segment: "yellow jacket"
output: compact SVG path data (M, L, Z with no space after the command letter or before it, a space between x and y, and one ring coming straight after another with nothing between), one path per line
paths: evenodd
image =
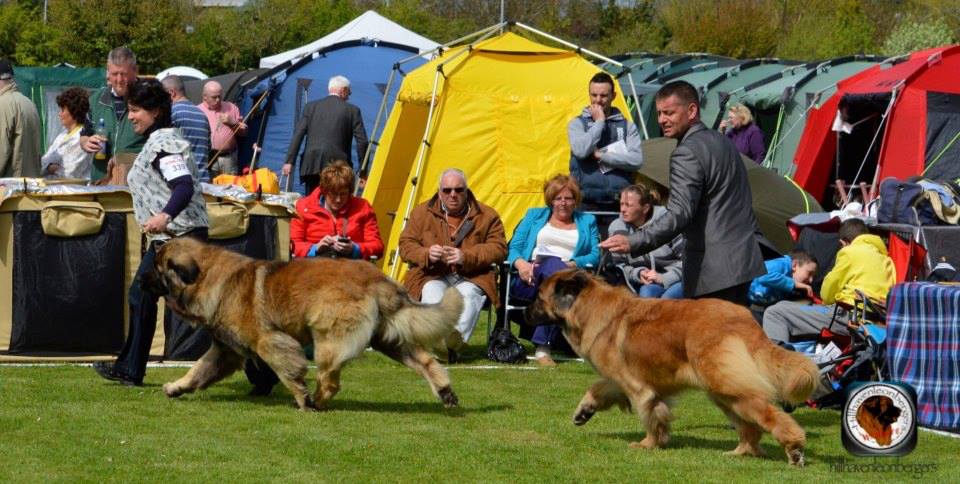
M824 305L838 302L853 305L855 301L855 290L859 289L871 298L880 301L885 301L889 289L895 284L896 272L892 259L887 255L887 251L881 239L877 235L867 235L857 236L852 243L838 251L834 267L823 280L821 294Z

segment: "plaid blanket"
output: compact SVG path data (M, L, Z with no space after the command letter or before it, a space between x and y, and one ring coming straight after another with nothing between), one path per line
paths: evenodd
M892 289L888 301L887 364L892 380L900 380L910 384L916 389L918 398L917 406L919 424L928 427L955 430L960 429L960 287L920 282L899 284Z

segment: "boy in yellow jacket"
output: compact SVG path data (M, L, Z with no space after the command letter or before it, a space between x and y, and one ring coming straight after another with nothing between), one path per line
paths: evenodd
M763 328L768 337L779 343L789 343L792 337L809 334L817 334L831 323L837 302L852 306L855 302L855 291L860 290L873 300L884 302L890 289L894 285L896 277L895 267L881 239L869 233L863 221L858 219L849 219L842 224L839 230L841 248L837 254L835 265L824 279L821 288L822 305L783 301L767 308L763 318ZM841 308L837 312L838 323L830 329L836 333L846 334L847 311Z

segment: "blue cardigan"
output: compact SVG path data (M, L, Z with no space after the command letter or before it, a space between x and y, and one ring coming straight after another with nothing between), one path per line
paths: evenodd
M509 244L508 262L512 268L518 258L530 260L534 250L539 232L547 223L551 214L551 209L547 207L538 207L529 209L517 227ZM579 235L572 259L577 267L596 266L599 262L600 255L598 226L594 215L574 210L573 219Z

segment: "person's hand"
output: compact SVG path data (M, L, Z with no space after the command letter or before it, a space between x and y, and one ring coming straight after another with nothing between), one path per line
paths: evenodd
M729 125L728 119L724 118L720 123L719 125L719 129L721 132L726 130L726 129Z
M663 279L661 275L654 270L647 268L641 270L640 275L641 282L645 284L663 284Z
M537 264L526 261L522 259L517 259L514 265L517 268L520 279L524 282L529 285L533 284L534 271L537 265Z
M328 247L332 248L337 241L337 237L330 235L326 235L316 244L318 249L323 249Z
M598 149L595 149L593 153L593 157L597 160L600 160L602 156L603 152Z
M171 218L168 214L161 212L149 218L143 226L144 233L164 233Z
M242 131L247 129L247 124L241 121L234 124L232 127L238 131Z
M282 166L282 175L287 176L289 176L292 170L292 164L286 163Z
M232 127L234 123L229 114L225 113L219 113L218 116L218 120L221 124L225 125L230 126Z
M56 174L58 171L61 165L52 163L47 166L46 173L52 175Z
M806 296L811 300L815 298L815 295L811 286L805 283L799 282L795 282L795 288L805 292Z
M462 265L464 260L463 252L459 248L453 247L448 246L443 248L443 252L444 262L450 265Z
M351 253L353 249L353 242L349 238L343 237L335 237L332 246L333 250L339 254L344 255Z
M90 153L95 153L99 151L101 147L101 143L105 143L107 139L102 136L94 134L88 137L80 137L81 147L85 152Z
M592 103L589 107L590 114L595 122L605 121L605 114L602 107Z
M612 253L630 253L630 245L627 236L618 233L599 243L600 248L605 249Z
M431 263L435 263L441 260L444 254L444 250L442 246L435 244L430 246L428 250L428 261Z

